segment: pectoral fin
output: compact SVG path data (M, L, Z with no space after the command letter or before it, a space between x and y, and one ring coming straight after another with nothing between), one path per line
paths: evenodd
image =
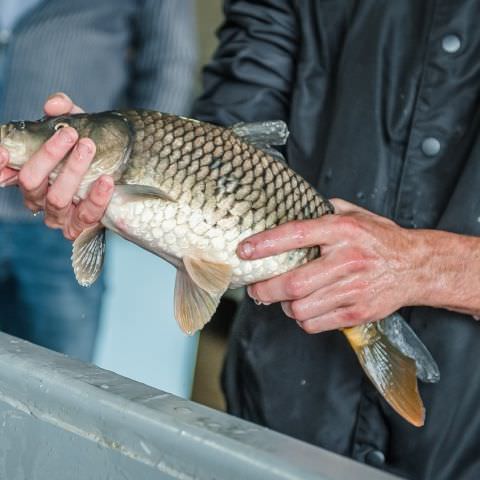
M201 329L212 317L219 303L222 293L212 294L202 289L190 278L188 273L182 270L178 270L176 275L175 292L175 317L182 331L190 335Z
M105 228L101 225L83 231L73 244L72 263L76 278L79 284L83 286L90 286L98 277L104 264L105 242Z
M361 326L349 328L343 330L356 354L364 371L377 389L394 410L413 425L420 426L424 425L425 413L423 403L419 394L417 382L415 361L402 353L391 343L387 336L380 331L374 323Z
M182 259L186 269L191 278L198 287L212 294L223 294L230 284L232 275L232 270L230 266L225 264L212 262L191 256L187 256Z
M165 200L171 202L176 201L169 194L158 188L146 185L128 184L117 184L115 187L115 194L124 197L129 197L130 200L142 200L150 198L155 198Z

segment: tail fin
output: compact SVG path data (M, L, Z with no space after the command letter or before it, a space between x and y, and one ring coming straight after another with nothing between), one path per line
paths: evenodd
M406 356L416 361L417 378L426 383L437 383L440 379L440 374L438 366L430 353L426 347L399 313L395 313L376 323L380 331L387 336L391 343Z
M425 417L425 410L419 393L417 384L415 360L403 354L378 327L374 322L361 326L344 329L343 331L356 354L364 371L377 389L396 412L412 424L418 427L423 426Z

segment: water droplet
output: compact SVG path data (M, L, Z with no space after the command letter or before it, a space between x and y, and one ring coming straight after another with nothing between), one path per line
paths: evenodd
M477 222L480 223L480 216L478 217L477 218Z
M325 183L327 183L331 180L332 176L332 169L328 169L325 173L324 175L324 179Z
M365 198L365 196L364 192L359 192L356 194L356 198L360 200Z
M109 389L109 385L103 384L100 386L101 388L107 390Z
M302 379L300 383L302 385L300 386L305 386L307 382L305 379Z

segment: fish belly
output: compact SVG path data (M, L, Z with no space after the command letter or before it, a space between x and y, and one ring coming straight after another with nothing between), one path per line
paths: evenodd
M193 257L229 265L232 269L232 280L230 288L235 288L279 275L306 262L308 253L305 249L288 252L263 259L248 261L241 260L235 252L240 241L254 233L250 230L241 232L238 226L223 229L205 213L188 205L154 199L146 199L126 202L114 196L102 221L105 226L128 240L161 257L178 268L183 268L182 259L187 256Z

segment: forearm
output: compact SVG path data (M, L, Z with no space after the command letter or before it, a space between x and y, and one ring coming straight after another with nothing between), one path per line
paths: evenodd
M415 279L412 291L412 304L443 308L480 317L480 238L441 231L429 230L411 230L411 237L416 252L412 259L415 266Z

